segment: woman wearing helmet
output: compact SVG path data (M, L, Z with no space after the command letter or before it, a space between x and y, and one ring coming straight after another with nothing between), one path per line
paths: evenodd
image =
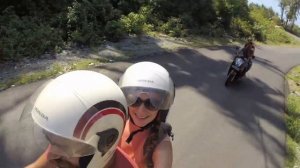
M251 39L249 40L248 41L241 50L240 52L241 52L243 57L247 64L245 71L243 73L243 77L246 73L247 72L248 72L252 66L252 60L255 59L254 53L255 51L255 46L252 40Z
M86 167L90 168L117 167L118 162L122 161L122 167L133 167L121 154L123 152L116 148L123 131L127 116L126 105L126 100L120 88L109 78L99 73L91 71L80 70L67 73L60 76L50 82L43 88L39 89L25 109L30 112L35 124L34 128L36 140L40 146L42 144L47 148L43 154L33 163L26 167L30 168L47 167L51 168L62 167Z
M119 146L135 161L139 168L150 167L158 167L167 168L172 167L172 156L173 158L172 145L170 136L174 137L171 132L171 126L166 123L165 122L169 109L173 102L175 94L174 84L167 70L158 64L151 62L140 62L130 66L125 72L121 78L120 77L119 85L125 95L129 108L129 119L126 124Z

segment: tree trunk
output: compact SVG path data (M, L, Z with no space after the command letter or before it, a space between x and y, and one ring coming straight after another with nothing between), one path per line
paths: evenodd
M284 11L284 7L281 3L280 5L281 12L280 21L281 19L281 24L285 23L284 22L284 17L283 19Z

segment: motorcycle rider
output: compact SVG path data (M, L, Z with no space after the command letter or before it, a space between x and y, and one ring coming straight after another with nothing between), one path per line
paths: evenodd
M34 162L25 168L47 168L66 167L70 168L75 167L85 168L122 167L124 168L137 167L124 156L125 153L118 148L117 145L122 135L127 117L127 106L125 97L118 85L109 78L97 72L81 70L66 73L56 78L48 83L43 87L37 90L24 110L29 112L34 122L35 141L46 148L45 152Z
M247 63L246 66L245 71L244 69L243 73L242 77L243 76L249 71L252 66L252 59L256 58L255 57L254 54L255 50L255 46L252 40L249 40L244 46L240 52L242 52L242 57L246 62Z

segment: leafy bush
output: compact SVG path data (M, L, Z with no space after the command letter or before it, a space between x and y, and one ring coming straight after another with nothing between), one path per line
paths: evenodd
M292 40L290 36L288 36L284 30L280 28L275 28L275 25L274 28L269 31L266 36L267 38L267 40L277 43L285 43L287 44L292 43Z
M149 6L142 6L139 11L139 14L143 15L145 19L145 23L143 27L143 31L147 33L152 31L156 28L154 27L160 23L160 21L154 13L153 15L153 9Z
M143 0L111 0L112 3L116 5L113 5L118 8L120 10L121 10L124 15L127 15L132 12L136 12L135 13L139 11L140 7L147 1Z
M297 166L298 164L299 166L299 144L294 141L293 140L290 136L287 136L287 158L285 162L285 167L288 168L293 168Z
M123 16L121 17L121 21L124 26L126 31L131 34L142 34L143 32L143 28L146 23L146 20L144 16L143 15L131 12L127 16Z
M293 118L296 116L289 116L286 118L288 130L289 134L295 141L300 142L300 136L299 131L300 125L299 116L298 119Z
M181 22L184 26L185 27L186 27L190 29L194 29L199 27L198 26L197 24L192 17L193 16L191 16L187 14L184 14L179 17L181 21Z
M106 40L107 38L110 42L111 41L115 42L119 40L123 37L125 33L125 29L122 23L118 21L112 20L114 21L110 21L106 24L105 29L105 34Z
M292 39L286 34L284 30L276 25L276 21L270 19L266 16L266 12L264 8L262 7L254 6L251 8L250 15L254 22L255 22L253 32L254 30L254 34L257 39L257 40L266 41L273 43L291 43L292 41Z
M296 25L293 27L292 33L293 32L296 36L300 37L300 27Z
M255 23L254 22L253 30L254 38L259 41L264 42L265 42L267 38L266 35L267 34L266 31L262 25Z
M231 23L231 24L230 28L231 27L235 36L240 37L252 37L252 26L249 21L242 20L241 18L234 18Z
M131 34L135 34L139 35L141 34L150 32L154 30L156 26L160 24L160 20L157 19L152 13L152 8L149 6L144 6L139 9L138 13L130 12L127 16L123 15L120 20L121 22L124 26L127 33Z
M69 40L75 44L92 46L100 44L104 38L104 34L105 26L108 21L114 20L119 18L119 12L116 10L114 10L109 0L100 0L102 1L94 0L84 0L81 2L74 1L71 7L68 7L68 15L67 13L68 22L67 24L68 28Z
M287 107L288 115L286 118L287 130L288 128L288 133L295 141L299 143L300 141L300 108L299 104L300 100L300 97L293 95L289 95L288 98L287 103Z
M179 37L183 35L183 25L180 19L179 18L171 17L168 21L161 26L160 30L165 33L171 36L175 37Z
M17 60L23 57L37 57L46 52L54 52L54 50L63 46L63 42L61 38L60 34L58 30L53 28L46 24L40 23L38 19L34 17L23 17L21 18L15 15L13 8L9 7L3 13L0 17L1 26L0 33L0 44L2 52L0 55L0 59L6 60L9 59L13 60Z

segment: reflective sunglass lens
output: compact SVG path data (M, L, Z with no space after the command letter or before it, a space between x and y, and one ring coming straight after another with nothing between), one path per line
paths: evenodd
M146 99L148 100L144 101L144 104L146 108L152 111L154 111L158 109L151 103L150 99Z
M130 106L134 107L138 107L139 106L143 103L146 108L151 111L155 111L158 110L157 106L153 105L150 99L147 99L143 101L142 99L138 97L135 102Z
M140 106L143 102L143 101L138 97L136 100L131 106L136 107Z

